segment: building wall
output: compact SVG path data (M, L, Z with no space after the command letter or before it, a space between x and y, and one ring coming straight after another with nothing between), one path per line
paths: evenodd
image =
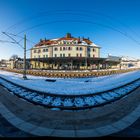
M69 34L66 35L68 36L58 39L55 43L55 40L44 40L44 43L42 40L35 46L31 49L31 58L49 58L56 57L54 58L61 57L67 57L65 58L74 57L78 57L76 58L83 57L90 57L95 58L93 57L99 58L100 56L100 47L97 46L91 42L89 41L91 40L87 39L87 42L78 38L74 38ZM85 69L91 66L87 66L86 62L85 60L84 64L79 62L80 63L75 63L74 66L73 66L72 62L58 62L53 63L53 62L49 64L37 61L36 62L32 60L31 63L31 67L34 68L40 69L41 68L45 68L60 69L68 66L70 69L72 66L74 67L78 67L81 69ZM52 45L44 44L47 42L51 44Z
M100 52L98 47L91 47L80 45L71 46L69 45L59 45L55 46L45 46L33 48L31 51L31 58L40 58L55 57L100 57Z

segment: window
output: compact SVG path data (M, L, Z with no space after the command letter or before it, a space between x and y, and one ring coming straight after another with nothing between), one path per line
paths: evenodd
M36 53L36 50L34 50L34 53Z
M62 47L60 47L60 51L62 51Z
M80 47L80 51L82 51L82 47Z
M45 55L42 56L45 58Z
M68 54L68 57L71 57L71 54Z
M63 57L65 57L65 54L63 54Z
M95 57L95 55L92 56Z
M57 49L59 48L54 48L55 51L59 50Z
M76 50L78 50L78 47L76 47Z
M45 56L48 57L48 55Z
M68 50L71 50L71 47L68 47Z
M64 46L63 49L64 50L66 50Z
M93 47L93 52L95 52L96 51Z
M77 52L77 58L79 56Z
M88 48L88 51L90 51L90 48Z
M62 54L60 54L60 57L62 57Z
M46 49L46 52L48 52L48 49Z
M57 54L55 54L55 57L57 57Z
M43 53L44 52L47 50L43 49Z
M80 57L82 57L82 54L80 52Z

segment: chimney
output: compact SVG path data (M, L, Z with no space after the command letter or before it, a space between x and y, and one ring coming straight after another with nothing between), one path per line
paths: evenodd
M71 38L71 34L69 33L67 33L66 36L66 38Z

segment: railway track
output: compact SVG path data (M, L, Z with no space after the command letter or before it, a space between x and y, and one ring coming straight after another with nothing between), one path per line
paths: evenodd
M133 91L140 87L140 78L137 79L131 82L119 87L109 90L102 92L95 93L91 94L79 95L61 95L48 93L30 89L14 83L8 80L1 77L0 78L0 85L6 88L10 93L15 95L23 99L36 105L40 105L53 110L79 110L88 109L100 106L114 102L117 100L126 96Z

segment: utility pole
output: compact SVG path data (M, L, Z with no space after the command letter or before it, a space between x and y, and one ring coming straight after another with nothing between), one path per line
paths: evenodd
M24 58L23 71L23 79L26 80L27 80L26 73L26 33L24 36Z
M23 67L23 79L26 80L27 80L26 73L26 50L27 52L26 48L26 44L27 38L26 40L26 35L25 33L24 37L25 38L21 37L20 38L24 39L24 47L11 36L11 35L18 36L10 33L2 32L4 34L14 41L15 42L8 42L11 43L18 44L23 50L24 48L24 60L23 64L24 62Z
M86 71L88 68L87 61L88 57L87 59L88 55L88 50L87 49L89 48L85 48L86 53L85 54L85 61Z

